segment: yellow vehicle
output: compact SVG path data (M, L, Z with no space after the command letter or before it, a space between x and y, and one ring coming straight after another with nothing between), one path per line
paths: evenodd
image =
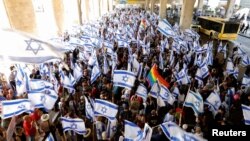
M225 19L214 17L206 17L202 16L198 18L199 23L200 27L199 26L199 31L210 36L211 37L221 40L236 40L239 32L240 30L240 22L236 21L225 20Z

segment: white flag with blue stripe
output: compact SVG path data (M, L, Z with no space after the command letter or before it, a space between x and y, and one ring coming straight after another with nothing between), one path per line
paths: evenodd
M78 64L76 62L73 69L73 75L76 81L79 81L80 79L83 75L82 70Z
M130 141L141 141L143 137L143 132L135 123L125 120L124 119L124 124L125 128L124 135L125 140Z
M250 106L249 106L242 104L241 107L242 105L242 109L245 122L245 125L250 125Z
M160 126L163 132L169 140L174 141L205 141L207 140L203 138L194 134L186 132L175 123L173 122L164 122L166 123L162 123Z
M110 139L114 136L117 130L117 127L118 123L117 119L113 119L115 120L108 120L107 131L106 130L107 136L107 138Z
M111 120L115 119L116 116L118 111L118 106L115 104L111 102L105 100L99 99L95 99L94 114L97 116L103 116Z
M242 59L242 64L243 66L247 66L250 65L250 59L248 55L244 55Z
M18 96L22 95L25 91L26 93L29 86L28 81L28 77L26 73L24 71L20 65L15 66L17 67L17 71L15 79L16 83L16 87L17 95Z
M165 20L159 21L157 30L158 30L164 35L168 37L175 37L176 35L172 27L167 20L163 19Z
M215 92L212 92L208 97L204 103L208 105L209 106L209 110L213 113L214 117L217 113L221 104L221 102L219 94Z
M150 95L155 98L157 98L160 91L160 87L158 83L158 81L156 81L151 88L149 92L149 96Z
M203 113L203 107L204 107L203 103L203 99L201 95L197 92L196 93L192 91L189 91L186 97L184 104L184 106L192 108L195 113L195 115L199 115L199 114Z
M137 95L143 98L144 101L146 101L147 97L147 92L148 94L147 89L143 84L141 84L137 87L136 94Z
M64 79L62 81L62 85L65 89L66 87L70 93L74 93L75 91L74 85L76 82L76 81L72 75L71 74L70 72L68 76L66 75L64 75Z
M250 86L250 77L245 74L244 75L242 81L242 86L250 87L248 86Z
M229 75L234 73L234 65L231 59L228 59L226 69L227 74Z
M178 98L179 94L180 94L179 89L177 86L175 86L173 92L172 92L176 99Z
M152 136L153 130L147 123L145 123L143 131L143 137L142 141L150 141Z
M91 84L95 82L97 78L101 75L101 72L98 64L95 64L92 69L91 74L91 81L90 79Z
M48 136L45 140L46 141L55 141L53 136L50 132Z
M85 127L85 123L82 119L78 118L60 117L62 118L59 119L61 119L62 127L64 132L68 131L72 131L78 134L85 135L87 132Z
M160 93L159 93L161 98L162 98L163 101L167 101L170 105L174 105L173 104L175 100L175 98L174 97L168 89L168 88L163 85L160 85Z
M132 72L124 70L114 70L114 74L113 79L114 86L118 86L130 89L134 86L135 78L136 80L136 75Z
M9 117L17 116L25 112L27 113L31 113L32 112L34 108L33 108L31 103L30 100L26 99L18 99L16 100L5 100L1 102L2 106L2 114L1 118L4 119L11 118Z
M85 96L84 95L85 101L85 113L87 118L93 121L95 120L94 117L94 101L92 100L93 99Z

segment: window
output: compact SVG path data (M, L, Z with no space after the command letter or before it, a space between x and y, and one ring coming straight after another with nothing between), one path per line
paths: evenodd
M199 18L199 24L200 24L202 28L209 30L213 30L217 32L221 32L222 27L222 23L215 22L210 20Z
M224 33L237 33L239 28L239 23L227 23L225 24Z

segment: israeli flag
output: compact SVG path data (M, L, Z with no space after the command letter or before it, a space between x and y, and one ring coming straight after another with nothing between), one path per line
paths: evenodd
M44 80L34 79L32 80L30 80L29 83L28 91L40 91L44 90L45 86L45 81Z
M159 55L159 60L160 64L159 62L159 67L162 71L164 68L164 64L162 54L161 52Z
M48 136L45 140L46 141L55 141L53 136L50 132Z
M242 59L242 64L243 66L247 66L250 65L250 59L248 55L244 55Z
M17 116L25 112L27 113L31 113L33 110L32 104L31 104L30 100L26 99L19 99L15 100L5 100L1 102L2 106L2 119L6 119L14 116Z
M203 113L203 105L204 107L203 103L203 99L202 96L198 93L192 92L194 91L189 91L186 97L184 104L184 106L189 107L193 109L196 115L198 115L202 113Z
M111 102L104 100L99 99L95 99L94 113L96 116L101 115L99 116L103 116L111 120L115 119L116 116L118 111L118 106L115 104Z
M181 85L189 84L191 82L186 70L186 69L183 68L180 72L175 75L176 79L177 82Z
M163 101L167 101L170 105L173 105L174 101L175 101L175 99L171 93L168 89L168 88L163 85L160 85L160 94L159 92L161 99L162 97Z
M244 75L244 76L242 80L242 86L244 86L249 87L250 85L250 77L245 74Z
M143 98L144 101L146 101L147 97L147 92L148 94L147 89L143 84L140 84L137 89L135 94Z
M22 95L25 91L26 93L29 86L28 77L27 75L21 67L20 65L15 66L17 67L17 71L15 79L16 83L16 87L17 95L18 96Z
M158 96L159 91L160 93L160 87L158 83L158 81L156 81L151 88L149 92L149 96L150 95L155 98L159 97Z
M82 69L80 67L76 62L73 69L73 75L76 81L78 82L83 75L82 73Z
M74 86L76 82L73 76L69 73L69 76L67 76L65 75L63 80L62 81L62 85L63 87L68 89L70 93L74 93L75 91L75 90Z
M202 138L202 137L194 135L194 134L186 132L175 123L173 122L164 122L166 123L162 123L160 126L163 132L169 140L174 141L205 141L207 140Z
M59 119L61 119L62 127L64 132L68 131L72 131L78 134L85 135L87 132L85 127L85 123L82 119L78 118L60 117L62 118Z
M175 85L173 92L172 93L175 97L177 99L180 93L179 90L180 89L176 86Z
M235 94L235 89L236 88L232 87L227 90L227 94L231 96Z
M132 65L132 70L137 76L141 76L140 75L142 71L142 66L141 65L135 57L131 57L133 58Z
M164 35L168 37L175 37L176 35L172 27L167 20L163 19L165 20L159 21L157 30L158 30Z
M210 52L207 52L206 61L208 65L213 65L213 56L212 52L208 51Z
M88 65L92 66L97 62L98 62L96 55L96 51L97 50L93 49L91 55L91 56L88 61Z
M239 71L239 70L238 66L236 66L234 67L234 71L233 76L236 78L234 79L238 79Z
M221 52L223 49L222 41L220 41L217 51L217 52Z
M108 120L107 131L106 130L107 136L107 138L110 139L114 136L117 130L117 127L118 123L117 119L113 119L115 120Z
M142 141L150 141L152 136L153 130L147 123L145 123L143 131L143 137Z
M239 56L243 56L247 53L240 47L238 47L238 54Z
M218 111L221 104L221 101L218 93L214 92L212 92L209 96L204 103L208 105L209 105L209 110L213 113L214 117L217 113L217 111Z
M134 81L135 83L136 76L133 72L122 70L114 70L114 74L113 79L114 86L118 86L123 87L129 89L131 89L134 85Z
M84 96L85 102L85 113L87 118L93 121L94 121L94 102L92 98Z
M245 122L245 125L250 125L250 106L249 106L242 104L241 107L242 105L242 109Z
M231 59L228 59L226 69L227 74L229 75L234 73L234 65Z
M92 85L101 74L101 72L98 64L95 64L93 68L92 69L91 78L90 82L91 80L91 83Z
M125 120L124 119L124 124L125 128L124 135L125 140L130 141L141 141L143 137L143 132L137 125L132 122Z
M43 76L49 76L50 72L50 71L48 66L49 65L44 63L40 65L40 74Z

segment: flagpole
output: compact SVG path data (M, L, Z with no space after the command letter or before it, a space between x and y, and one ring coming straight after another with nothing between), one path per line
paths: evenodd
M184 108L184 104L185 103L187 95L188 95L191 87L191 85L190 85L186 96L185 99L185 100L182 106L182 110L181 110L179 122L179 126L181 126L182 119L182 115Z

